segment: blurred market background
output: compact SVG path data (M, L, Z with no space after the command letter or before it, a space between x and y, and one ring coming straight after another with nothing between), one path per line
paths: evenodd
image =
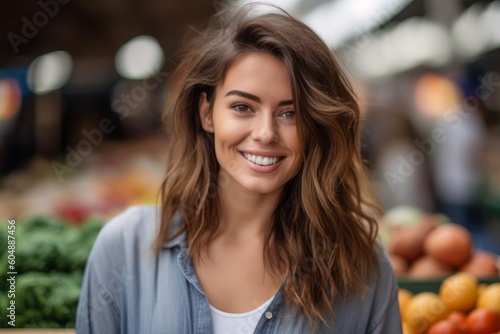
M1 5L0 18L2 37L0 44L0 225L11 219L22 225L18 238L24 237L31 250L19 250L25 271L76 274L72 293L60 293L59 298L78 298L79 274L92 240L102 223L128 206L136 204L154 204L164 170L166 137L161 121L161 113L165 100L165 86L178 60L178 50L188 31L202 28L210 16L228 4L237 6L250 1L190 1L42 0L38 1L10 1ZM500 0L280 0L272 2L300 18L316 30L335 51L350 74L361 103L363 116L362 152L377 192L385 208L408 221L418 214L443 214L452 222L465 227L472 236L474 248L500 255ZM43 304L52 281L35 275L24 282ZM58 236L68 248L47 246L49 235ZM51 255L44 261L28 261L40 248ZM71 253L80 247L81 258L61 260L57 254ZM30 316L42 326L52 327L41 320L53 316L41 313ZM62 320L73 311L66 309L58 311ZM40 292L40 282L45 282L46 290ZM2 250L6 244L2 235Z

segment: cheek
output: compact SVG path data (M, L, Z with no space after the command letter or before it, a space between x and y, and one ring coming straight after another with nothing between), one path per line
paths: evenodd
M296 154L301 155L301 154L303 147L302 143L297 130L298 129L295 128L291 129L287 129L283 134L283 139L285 140L286 144L290 150Z
M216 157L220 165L228 171L236 172L238 168L238 161L237 150L238 146L242 141L244 137L244 131L238 123L230 120L224 119L220 119L214 123L214 140Z
M227 148L231 146L236 146L244 140L248 135L250 126L247 121L233 117L230 113L225 113L219 110L214 113L214 132L216 144L220 148Z
M296 131L288 137L288 140L289 144L288 149L293 152L294 156L295 163L294 164L294 168L298 171L303 164L304 161L302 151L303 153L303 144L297 132Z
M226 121L222 122L223 126L214 127L214 132L216 145L218 145L221 147L226 147L238 144L241 140L243 136L244 129L236 122Z

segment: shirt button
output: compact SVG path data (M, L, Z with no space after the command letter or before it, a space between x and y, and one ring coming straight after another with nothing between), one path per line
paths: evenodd
M268 311L264 313L266 314L264 315L267 320L268 318L268 320L272 318L273 316L272 312Z

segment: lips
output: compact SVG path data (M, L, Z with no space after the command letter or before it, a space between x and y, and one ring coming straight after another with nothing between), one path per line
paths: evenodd
M262 166L267 166L275 164L281 160L283 158L279 157L263 156L246 153L242 153L243 156L249 161L257 165Z

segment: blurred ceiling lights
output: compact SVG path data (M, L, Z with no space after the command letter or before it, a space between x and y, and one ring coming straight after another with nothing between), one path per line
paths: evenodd
M61 88L68 80L72 71L73 63L71 55L64 51L56 51L41 56L35 59L29 66L27 76L27 82L28 86L33 93L41 95Z
M255 2L271 3L280 7L299 17L318 33L331 47L335 48L340 46L347 41L360 35L365 34L374 29L387 22L409 4L413 0L356 0L316 1L319 5L311 7L315 9L308 12L301 12L298 8L301 0L280 0L270 1L248 0L239 0L240 4Z
M301 0L278 0L274 1L263 1L279 6L302 19L325 39L330 46L346 53L348 60L353 62L360 75L370 79L391 75L420 66L441 67L455 60L469 60L500 46L500 30L497 25L500 20L500 0L493 1L486 6L478 3L465 10L450 28L423 17L412 17L400 23L372 33L379 27L386 23L413 0L315 0L315 6L309 6L310 11L301 11L304 7ZM263 2L256 0L239 0L240 4L254 2Z
M349 0L338 0L329 2L318 7L304 17L304 21L307 23L327 41L333 48L339 47L348 40L367 33L372 30L387 22L409 4L413 0L359 0L355 1Z
M457 50L462 58L472 58L496 48L500 46L500 31L498 23L500 22L500 1L494 1L484 8L480 4L476 4L464 11L454 24L452 28L452 36L456 44Z
M447 64L454 60L468 60L494 49L500 47L500 31L497 26L500 21L500 1L497 0L484 7L478 4L473 5L462 13L449 30L427 19L415 17L408 19L394 26L389 27L364 37L363 45L353 52L347 52L353 56L352 60L359 73L367 78L374 78L391 75L423 65L433 67L439 67ZM452 59L454 55L457 59Z
M138 36L125 43L118 51L115 60L115 66L118 73L126 79L133 79L137 80L146 79L155 75L158 73L163 65L164 59L164 52L156 39L151 36Z
M370 36L365 47L354 54L353 60L356 67L368 77L376 77L393 74L413 68L420 65L427 65L433 67L445 65L451 58L452 47L451 42L445 29L439 25L424 18L413 17L393 27L384 30Z
M275 0L271 1L261 0L263 1L255 0L239 0L238 5L242 5L250 3L262 3L271 4L275 6L277 6L291 13L296 13L296 9L297 5L302 1L300 0Z

